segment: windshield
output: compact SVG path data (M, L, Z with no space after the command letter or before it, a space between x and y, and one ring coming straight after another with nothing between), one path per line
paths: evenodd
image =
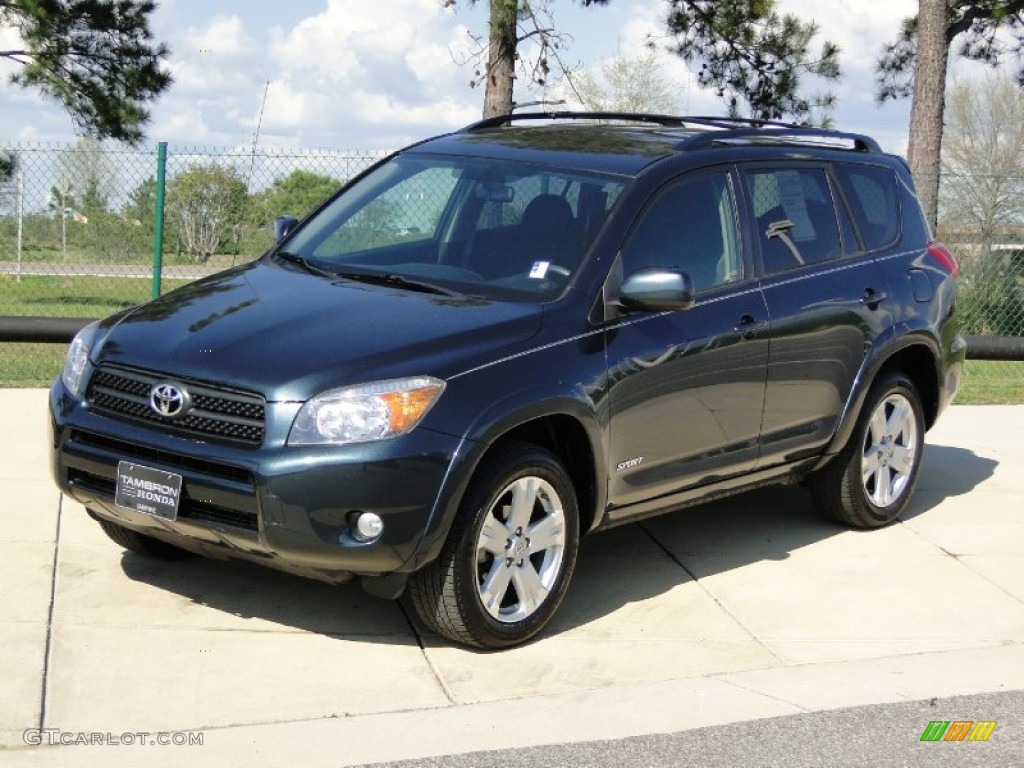
M625 186L623 180L536 165L475 158L404 155L392 159L346 190L281 246L292 258L301 257L311 268L327 270L348 279L379 279L385 275L392 285L427 286L498 300L545 301L558 296L581 264L583 256Z

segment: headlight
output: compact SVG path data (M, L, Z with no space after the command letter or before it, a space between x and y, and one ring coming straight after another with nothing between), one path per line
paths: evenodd
M293 424L288 437L288 445L341 444L374 441L396 437L413 429L425 415L440 396L445 386L443 381L430 377L388 380L327 391L312 398L303 405Z
M98 323L94 322L86 326L76 334L66 354L61 374L61 378L65 387L72 396L78 397L82 394L81 388L84 383L93 337Z

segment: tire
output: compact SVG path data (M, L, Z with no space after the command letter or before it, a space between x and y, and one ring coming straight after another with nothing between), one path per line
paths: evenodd
M170 560L178 560L193 557L193 553L180 548L150 536L145 535L112 522L100 519L99 524L108 537L125 549L141 556L153 559Z
M575 566L579 539L579 517L574 487L564 467L553 454L535 445L515 442L497 447L481 464L461 500L452 528L437 560L411 576L408 593L414 608L425 625L448 639L477 648L494 649L525 643L545 626L562 601Z
M869 393L854 432L845 448L809 479L810 488L820 509L842 523L859 528L876 528L892 522L900 515L910 498L917 481L922 456L925 426L920 397L914 383L900 371L882 374Z

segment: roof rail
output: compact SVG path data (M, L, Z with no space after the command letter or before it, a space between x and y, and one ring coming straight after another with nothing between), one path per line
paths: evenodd
M749 127L731 128L719 131L705 131L686 138L675 146L680 150L691 150L711 147L715 145L737 141L749 141L753 144L763 143L786 144L821 144L814 139L851 142L854 150L860 152L882 152L881 147L874 139L865 135L827 129L768 123L766 128Z
M678 116L659 114L607 111L548 111L505 114L483 119L466 126L458 132L463 133L484 129L509 125L513 122L533 120L616 120L630 122L651 123L669 127L704 126L726 129L747 126L757 128L773 127L793 129L802 127L791 123L762 119L725 116Z
M717 144L746 140L752 143L819 143L812 140L852 142L855 152L882 152L881 148L875 140L865 135L805 126L774 120L725 116L679 116L625 112L549 111L505 114L483 119L463 127L458 133L468 133L496 127L508 126L515 122L543 120L611 120L644 123L676 128L697 127L716 130L703 130L681 140L675 147L680 150L691 150L711 147Z
M746 118L734 116L687 116L684 120L694 123L734 128L738 126L742 127L746 126L756 128L776 127L780 128L797 129L805 127L799 124L775 120L758 118Z
M468 125L457 131L462 134L489 128L504 126L516 122L535 120L569 120L573 119L590 120L615 120L657 124L664 126L672 126L677 127L686 125L688 118L667 115L623 112L588 112L566 111L552 111L550 112L536 112L505 114L483 119Z

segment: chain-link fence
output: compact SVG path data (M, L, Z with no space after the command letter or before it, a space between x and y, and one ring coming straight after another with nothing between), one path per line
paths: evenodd
M158 154L155 147L145 150L115 149L84 138L66 147L0 143L0 316L99 317L149 299L153 294L153 239ZM301 215L386 153L262 148L219 149L172 147L167 152L162 291L259 255L271 244L273 219L282 214ZM965 335L1024 336L1024 204L1021 200L1020 226L1013 226L1014 216L1000 215L997 228L946 205L938 232L961 261L960 309ZM63 345L0 344L0 386L44 385L57 373ZM1024 402L1024 363L970 362L965 383L968 392L995 392L973 398ZM954 188L943 179L943 190Z
M150 299L154 294L153 246L158 152L156 148L136 150L107 147L85 138L70 146L0 144L0 316L99 317ZM160 286L161 293L202 276L257 257L271 244L273 219L282 214L302 215L386 153L373 151L171 147L167 152L164 233ZM39 385L54 377L63 349L62 345L0 344L0 386Z

